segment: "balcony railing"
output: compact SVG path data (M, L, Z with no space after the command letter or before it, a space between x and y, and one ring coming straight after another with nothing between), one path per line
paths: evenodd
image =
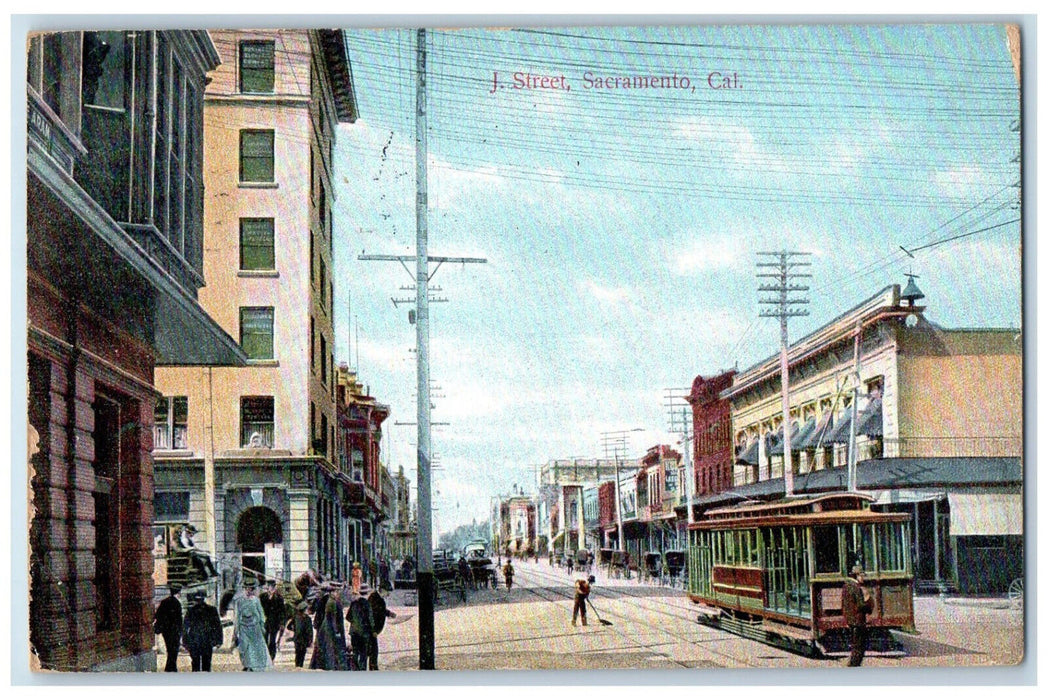
M883 457L888 458L947 457L1016 457L1022 455L1022 438L1018 436L984 436L982 437L914 437L887 439L883 440Z

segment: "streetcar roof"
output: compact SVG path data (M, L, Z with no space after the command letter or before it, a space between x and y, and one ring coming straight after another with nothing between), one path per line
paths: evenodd
M756 514L747 517L715 518L691 524L690 529L708 530L721 529L742 529L763 526L788 525L794 526L803 525L822 525L848 523L864 524L890 522L903 522L911 519L912 515L905 513L886 513L852 509L815 512Z
M701 521L691 526L698 529L750 526L757 524L790 523L796 524L803 521L823 523L849 521L880 522L900 520L892 514L871 512L867 507L875 499L865 494L854 492L835 492L806 497L785 499L764 503L746 503L714 509L707 512Z

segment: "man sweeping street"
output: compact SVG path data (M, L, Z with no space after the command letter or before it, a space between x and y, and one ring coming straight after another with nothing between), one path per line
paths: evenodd
M580 613L581 613L582 625L587 627L587 611L586 602L591 590L591 584L595 582L595 577L591 575L587 578L580 578L576 580L575 585L574 605L572 617L572 626L575 626Z

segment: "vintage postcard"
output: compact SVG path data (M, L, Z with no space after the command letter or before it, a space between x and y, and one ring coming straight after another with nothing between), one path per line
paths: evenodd
M820 669L835 683L865 682L840 667L896 669L903 680L930 668L1021 666L1025 647L1023 192L1023 31L1017 24L961 22L586 25L525 22L450 27L338 28L317 17L316 27L223 29L115 26L29 32L26 42L26 374L27 468L29 534L24 659L31 674L116 671L233 674L251 683L295 672L304 684L327 672L638 670L682 672L674 682L703 684L706 671Z

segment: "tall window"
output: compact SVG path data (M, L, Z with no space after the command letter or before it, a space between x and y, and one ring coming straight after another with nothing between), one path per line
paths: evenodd
M325 336L321 332L320 337L321 374L321 381L326 387L327 381L328 370L327 355L328 357L327 348L327 342Z
M274 218L240 218L240 270L275 270L274 223Z
M155 403L154 422L154 449L158 450L181 449L187 449L188 401L186 396L159 397Z
M241 182L260 183L269 183L274 182L274 130L240 130L240 167L239 176Z
M199 146L200 112L194 103L199 100L198 93L188 81L185 72L173 54L169 43L161 33L157 38L157 71L155 125L155 153L153 211L153 222L159 232L182 254L193 249L200 224L199 209L195 199L201 193L197 174L202 156Z
M241 41L239 47L240 87L240 93L274 93L274 41L270 40L260 41Z
M272 396L246 396L241 398L241 446L247 448L272 448L274 443L274 400Z
M310 272L310 279L311 283L315 282L315 232L310 228L309 239Z
M322 412L321 415L321 438L323 441L323 453L326 457L329 455L328 446L329 435L327 415Z
M121 451L121 415L120 404L115 400L97 393L93 406L94 416L94 430L92 435L94 444L94 486L93 495L95 536L94 549L95 564L93 581L97 595L96 604L97 628L101 631L115 630L119 627L120 577L120 542L119 494Z
M62 113L62 77L69 78L68 74L63 75L63 53L68 49L64 46L62 34L57 32L35 37L30 40L30 49L28 59L28 82L38 92L45 102L60 118L69 116Z
M273 307L241 307L240 312L240 322L241 344L249 360L266 360L274 358L273 327L274 312Z
M322 256L319 261L319 286L321 306L326 308L325 297L325 292L327 284L327 273L326 264Z

